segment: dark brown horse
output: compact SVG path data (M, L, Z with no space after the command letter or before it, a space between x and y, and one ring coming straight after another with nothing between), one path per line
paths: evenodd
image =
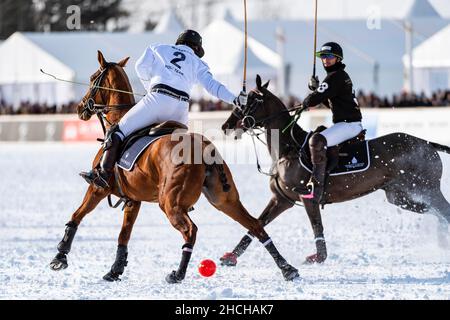
M447 231L447 226L450 221L450 205L443 196L440 187L442 163L437 151L450 153L450 148L403 133L393 133L368 141L371 167L364 172L330 176L326 184L323 203L328 204L347 201L366 195L379 189L383 189L389 202L404 209L419 213L429 212L436 214L440 221L441 231ZM256 127L264 128L269 149L274 163L270 183L273 197L258 219L266 226L283 212L292 207L296 201L302 201L311 223L315 238L317 253L306 258L306 263L323 262L327 255L319 204L315 201L301 198L293 189L306 187L310 174L299 162L299 155L302 149L301 144L309 134L296 124L289 130L282 131L293 120L283 103L267 89L268 83L261 85L261 77L257 76L257 89L250 93L247 106L242 110L235 109L221 128L228 133L237 129L245 130ZM221 259L223 265L235 265L239 256L244 252L253 239L252 235L245 235L232 252L224 255ZM279 140L271 141L275 129L279 135Z
M110 281L118 280L127 264L127 245L142 202L156 202L165 213L170 222L182 235L185 243L182 248L182 257L178 270L170 273L165 279L170 283L180 282L185 278L186 271L196 239L197 227L187 213L203 193L213 206L241 224L260 240L274 259L286 280L292 280L298 276L298 271L288 263L280 254L258 220L250 215L239 200L239 195L228 167L221 159L213 144L201 135L185 132L178 132L179 137L174 141L171 135L164 135L148 147L139 158L131 172L118 169L118 178L111 178L112 189L99 189L90 185L80 207L74 212L70 221L67 225L64 237L58 246L58 253L51 263L52 270L60 270L67 267L67 257L77 229L84 217L96 207L100 201L111 194L119 196L124 195L130 200L124 211L124 219L118 242L116 259L110 271L103 279ZM133 96L122 92L104 90L105 87L131 92L131 86L123 68L129 58L116 63L107 63L102 54L98 51L99 70L91 76L91 87L77 109L79 117L83 120L87 120L97 111L101 110L109 126L117 123L120 119L134 103ZM179 147L180 137L191 143L191 148L201 150L203 155L207 152L215 154L216 163L207 164L203 158L195 163L194 152L180 148L183 160L179 162L172 161L175 148ZM101 148L93 161L93 167L97 166L102 152Z

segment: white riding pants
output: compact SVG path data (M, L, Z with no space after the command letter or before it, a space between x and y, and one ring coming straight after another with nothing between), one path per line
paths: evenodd
M340 122L333 125L320 133L326 138L328 147L334 146L347 140L357 136L363 129L361 122L349 122L351 123L344 122Z
M127 112L119 122L119 127L124 136L122 139L128 136L132 133L154 123L159 123L170 120L179 122L187 126L188 124L188 119L189 103L159 93L151 92L146 95L132 108Z

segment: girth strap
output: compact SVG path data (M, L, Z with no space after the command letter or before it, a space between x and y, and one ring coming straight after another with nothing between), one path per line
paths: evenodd
M111 194L108 195L108 203L111 208L116 208L122 203L123 203L122 210L121 208L122 212L124 210L126 206L131 207L133 202L132 200L125 196L121 187L120 178L120 176L117 165L114 168L114 172L115 184L117 185L119 196L120 194L119 200L113 206L112 201Z

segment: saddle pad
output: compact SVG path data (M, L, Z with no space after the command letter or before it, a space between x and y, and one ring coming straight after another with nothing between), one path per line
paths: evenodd
M133 144L123 151L121 156L117 164L121 169L128 171L132 170L135 163L139 157L148 146L165 135L161 136L144 136L136 140Z
M334 176L355 173L366 171L370 166L370 152L368 144L369 140L349 145L342 145L339 150L339 156L338 165L330 172L330 176ZM310 160L310 152L307 143L309 139L310 135L308 135L302 147L302 154L300 158L300 163L307 171L312 172L312 164Z

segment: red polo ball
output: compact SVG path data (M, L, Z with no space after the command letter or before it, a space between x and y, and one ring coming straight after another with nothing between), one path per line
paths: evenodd
M214 274L216 270L216 266L215 262L209 259L204 259L206 260L202 260L199 265L198 268L200 274L205 277L209 277L213 275Z

